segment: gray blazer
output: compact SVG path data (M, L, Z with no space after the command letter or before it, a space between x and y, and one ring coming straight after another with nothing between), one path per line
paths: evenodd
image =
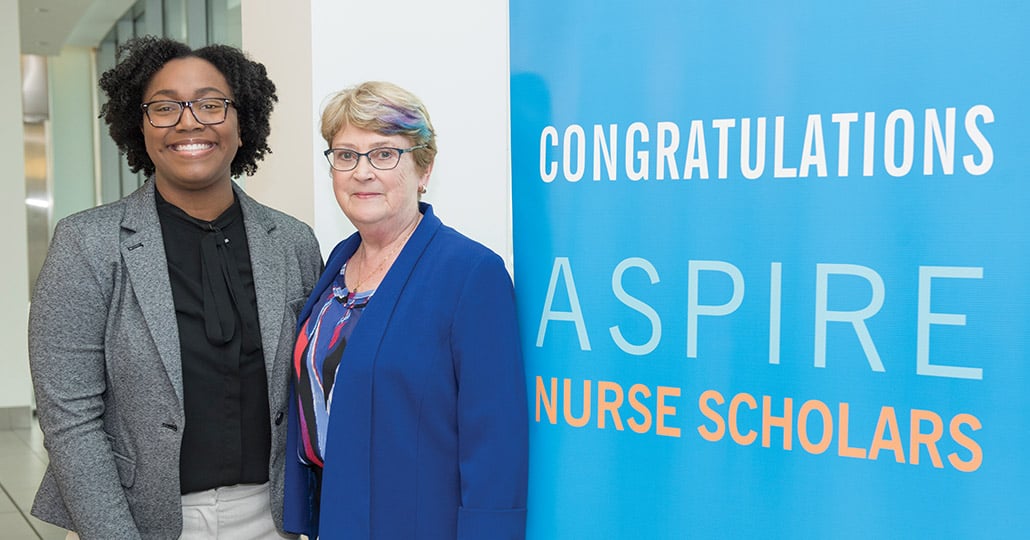
M138 191L116 202L82 212L59 221L34 292L29 321L30 366L38 405L39 419L50 461L32 507L33 516L77 532L82 539L176 539L181 534L182 520L178 470L184 417L180 343L160 224L156 208L153 181L147 181ZM317 242L309 226L256 202L234 185L242 209L249 245L268 382L272 447L269 470L272 511L276 524L281 527L287 400L296 316L320 275L322 262Z

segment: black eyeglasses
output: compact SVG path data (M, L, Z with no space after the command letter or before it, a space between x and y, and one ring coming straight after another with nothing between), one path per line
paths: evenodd
M189 108L198 123L206 125L215 125L225 122L230 105L234 106L233 100L222 98L205 98L194 100L185 101L167 100L157 100L141 104L141 108L145 113L150 124L154 127L162 128L175 126L180 122L184 109Z
M405 149L386 147L374 148L365 153L361 153L354 150L342 148L330 148L323 152L332 168L339 171L349 171L355 169L361 157L366 157L373 168L380 170L392 170L398 165L402 155L409 152L426 147L426 145L418 145Z

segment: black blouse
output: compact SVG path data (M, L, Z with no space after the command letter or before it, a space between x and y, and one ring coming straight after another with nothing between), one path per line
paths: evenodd
M178 326L182 361L185 419L180 460L181 490L182 494L243 483L263 483L267 481L271 439L267 386L250 255L241 207L238 200L219 217L210 222L193 218L157 194L157 202Z

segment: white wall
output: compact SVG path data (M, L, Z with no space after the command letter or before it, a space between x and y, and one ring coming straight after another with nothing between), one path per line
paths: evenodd
M366 3L353 0L314 0L288 3L269 0L243 2L243 47L267 66L280 91L280 112L297 104L285 104L284 93L311 84L305 130L291 112L289 124L277 117L272 125L274 136L299 139L308 134L308 156L302 163L299 140L282 149L275 145L267 169L282 167L293 174L290 179L278 178L276 187L258 192L259 179L248 180L247 190L272 205L282 207L306 186L295 185L309 173L313 214L294 213L313 224L325 254L353 229L334 202L327 165L320 153L326 146L318 132L317 123L324 98L339 89L368 80L389 80L417 94L427 106L438 134L439 152L427 195L422 199L434 205L437 215L445 222L496 251L512 266L508 137L508 2L387 0ZM296 25L297 12L309 14L307 33ZM289 39L275 38L289 32Z
M0 178L4 179L0 184L0 247L0 278L3 284L2 307L0 311L0 342L3 346L0 356L0 408L27 407L32 402L27 356L27 337L28 277L25 196L24 144L22 130L21 84L19 22L17 2L1 2L0 7L0 103L5 104L0 109Z
M314 226L314 162L311 157L315 150L309 135L312 128L311 107L311 13L309 0L249 0L241 4L242 48L256 61L263 63L277 88L278 101L272 114L269 144L273 152L260 163L258 173L243 180L248 193L264 203L288 213Z

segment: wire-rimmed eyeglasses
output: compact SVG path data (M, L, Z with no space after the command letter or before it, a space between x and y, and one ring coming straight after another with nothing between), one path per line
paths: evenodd
M230 106L234 104L232 100L224 98L204 98L193 100L184 101L168 100L157 100L141 104L141 108L145 113L150 124L154 127L162 128L175 126L180 122L184 109L189 108L198 123L206 125L214 125L223 123L227 118L227 113Z
M373 168L380 170L392 170L398 165L402 155L409 152L426 147L426 145L418 145L405 149L386 147L375 148L363 153L351 149L341 148L330 148L323 152L332 168L343 172L355 169L361 157L366 157Z

